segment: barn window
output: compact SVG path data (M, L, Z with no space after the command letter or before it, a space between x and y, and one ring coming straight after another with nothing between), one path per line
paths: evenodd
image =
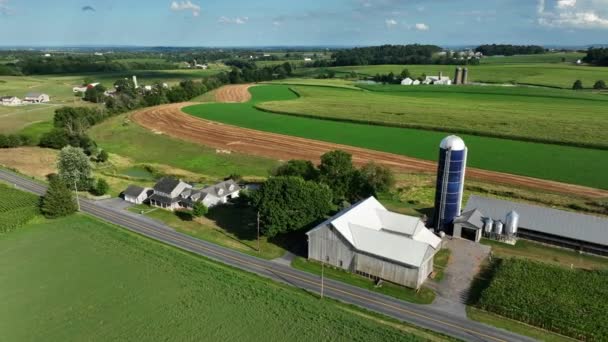
M343 267L343 264L342 260L339 260L338 262L340 267Z

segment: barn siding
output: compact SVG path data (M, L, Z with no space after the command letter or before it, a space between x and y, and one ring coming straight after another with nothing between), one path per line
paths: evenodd
M358 252L356 268L357 271L377 276L382 279L409 287L414 288L418 288L419 273L417 268L413 267L409 267L378 258L379 257L371 256Z
M326 225L314 231L309 234L308 253L308 258L311 259L325 262L330 265L351 271L353 270L352 266L354 261L355 253L352 247L343 237L338 234L336 234L332 228ZM342 263L340 266L340 260Z

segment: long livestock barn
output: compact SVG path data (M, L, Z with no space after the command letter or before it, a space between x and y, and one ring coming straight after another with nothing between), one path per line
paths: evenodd
M433 270L433 262L434 256L441 246L441 239L428 230L422 221L418 218L390 212L374 198L370 197L339 213L308 232L308 259L320 261L339 268L376 279L380 279L413 288L419 288Z
M582 214L503 200L483 197L472 195L469 200L463 212L478 211L485 217L495 220L505 220L508 213L515 211L519 216L517 231L517 236L523 238L572 249L583 252L608 256L608 219L603 217Z

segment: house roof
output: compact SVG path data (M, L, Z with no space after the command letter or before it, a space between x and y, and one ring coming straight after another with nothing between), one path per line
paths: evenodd
M202 193L206 193L218 197L222 197L240 191L241 189L240 187L234 180L230 179L202 189L200 190ZM232 186L232 190L230 189Z
M27 93L25 97L37 97L35 98L42 96L40 95L45 95L45 94L37 92L29 92L31 93Z
M476 208L483 213L484 217L488 217L498 220L504 220L510 211L516 211L519 215L519 227L532 231L559 236L576 240L608 246L608 218L582 214L521 203L517 203L509 201L472 195L466 205L465 212Z
M441 243L441 239L428 230L419 218L394 213L389 211L372 196L342 211L309 232L307 234L326 225L331 225L357 250L408 265L419 267L432 255Z
M477 209L473 209L463 213L458 217L454 219L454 223L466 223L478 229L482 229L484 225L484 214Z
M163 177L155 184L154 189L156 191L164 193L169 194L174 190L181 184L184 183L181 180L170 177Z
M126 196L137 197L139 196L144 192L148 190L144 188L136 185L129 185L125 191L122 193Z
M163 196L158 194L154 194L150 196L150 200L157 201L155 202L163 203L168 205L181 201L182 199L178 197L174 198L169 198L171 197Z

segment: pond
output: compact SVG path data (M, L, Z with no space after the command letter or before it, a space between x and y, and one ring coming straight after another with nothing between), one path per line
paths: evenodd
M144 167L140 167L134 166L136 167L132 167L125 169L121 170L121 174L134 178L143 179L148 179L152 180L156 178L155 177L154 174L145 168Z

